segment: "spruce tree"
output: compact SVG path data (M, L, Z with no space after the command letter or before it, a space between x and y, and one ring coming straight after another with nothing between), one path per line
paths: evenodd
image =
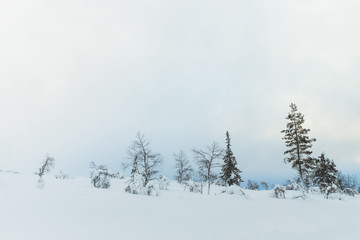
M240 175L241 171L237 168L237 162L235 157L231 149L230 138L228 131L226 133L226 152L224 157L223 158L224 163L222 167L220 178L221 178L224 184L230 186L234 184L239 186L241 182L243 182Z
M337 171L335 163L327 158L326 158L324 153L322 153L316 160L316 166L314 170L314 174L313 179L314 184L318 185L323 194L328 186L332 186L333 184L338 185L337 174L338 176L338 171Z
M304 180L307 179L308 175L314 167L315 162L313 158L311 158L312 151L311 150L312 146L312 142L317 140L314 138L309 138L308 133L310 129L303 128L304 120L304 115L298 112L295 104L291 103L290 108L291 110L286 118L289 121L286 126L286 129L280 132L286 135L281 139L285 140L285 143L288 148L283 154L288 156L284 160L285 163L292 163L292 167L298 171L299 177L301 182L304 187L307 185Z

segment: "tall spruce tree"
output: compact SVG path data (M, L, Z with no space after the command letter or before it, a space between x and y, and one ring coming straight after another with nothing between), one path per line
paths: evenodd
M326 158L324 153L322 153L316 160L316 166L314 170L313 183L319 186L320 189L323 194L328 186L332 186L333 184L338 185L338 181L337 177L338 173L336 166L334 162L328 158Z
M286 118L289 121L286 126L286 129L280 132L286 135L281 139L285 140L286 147L289 147L283 154L288 156L284 160L285 163L292 163L292 167L298 171L299 177L301 182L304 187L307 185L304 180L306 179L314 167L315 161L311 156L312 152L311 150L312 146L312 142L317 140L314 138L309 138L308 133L310 129L303 128L304 120L304 115L303 115L297 111L297 106L291 102L290 108L291 110Z
M233 185L233 184L239 186L241 182L243 182L240 175L241 171L237 168L237 162L235 157L231 149L230 138L228 131L226 133L226 152L224 157L223 158L224 163L222 166L221 173L220 177L225 184L229 186Z

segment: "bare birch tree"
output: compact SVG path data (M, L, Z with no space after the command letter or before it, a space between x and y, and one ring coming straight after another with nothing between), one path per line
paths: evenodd
M128 155L131 162L128 166L132 166L132 176L137 173L141 175L143 179L143 186L146 186L149 181L152 180L155 175L159 172L158 167L161 165L162 161L161 155L158 153L154 153L150 148L150 142L146 139L145 139L144 135L139 132L136 137L132 144L128 150Z
M216 179L216 175L213 171L213 168L218 167L220 167L220 163L217 160L222 158L224 154L224 150L220 147L218 143L214 142L210 145L206 146L206 150L197 149L193 149L194 156L200 169L203 171L206 177L206 180L208 184L208 194L210 194L210 186L212 182Z
M193 170L183 150L179 150L181 151L177 154L174 154L175 163L176 173L176 179L179 183L183 183L183 181L187 181L190 179L193 172Z

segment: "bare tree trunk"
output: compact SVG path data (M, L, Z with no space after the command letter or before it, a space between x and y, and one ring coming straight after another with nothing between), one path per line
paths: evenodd
M300 147L299 145L300 145L298 137L297 128L296 122L294 122L296 131L295 133L296 137L296 141L297 155L297 160L299 168L299 170L300 180L303 187L306 188L303 178L303 175L301 165L300 151Z

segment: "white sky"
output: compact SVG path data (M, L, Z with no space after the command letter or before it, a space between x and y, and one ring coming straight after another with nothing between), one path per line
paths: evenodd
M302 1L165 1L133 1L37 1L0 1L0 169L36 170L47 152L57 159L57 169L74 174L87 174L89 161L107 164L115 170L120 170L120 164L126 157L126 150L139 130L152 142L153 150L162 153L164 160L163 173L171 177L174 172L172 154L183 148L192 160L191 147L201 148L215 140L224 145L226 129L231 133L233 149L245 178L283 179L295 174L290 165L283 164L284 143L280 132L285 126L290 103L294 102L305 116L306 126L311 129L310 136L319 139L314 144L314 155L318 156L323 150L345 172L360 174L360 96L360 60L359 1L340 1L334 0Z

